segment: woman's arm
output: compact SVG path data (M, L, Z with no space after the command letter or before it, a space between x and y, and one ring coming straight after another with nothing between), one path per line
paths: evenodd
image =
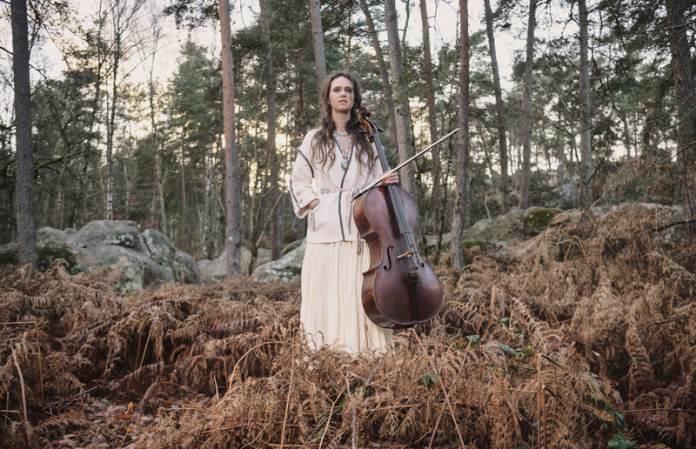
M308 159L300 148L291 174L290 183L290 188L294 213L300 218L303 218L309 214L310 210L318 204L319 200L312 187L312 181L314 173L313 168L310 164Z

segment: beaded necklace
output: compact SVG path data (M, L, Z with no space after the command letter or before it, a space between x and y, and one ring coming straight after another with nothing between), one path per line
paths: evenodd
M334 130L334 134L336 142L341 150L342 158L341 167L343 171L347 171L349 164L350 153L352 141L352 137L347 132L344 134L340 133L336 130ZM339 136L344 137L349 136L348 142L346 151L344 150L340 142Z

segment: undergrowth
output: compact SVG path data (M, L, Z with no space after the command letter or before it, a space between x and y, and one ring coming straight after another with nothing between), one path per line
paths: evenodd
M694 363L696 328L691 321L696 277L684 267L691 249L666 250L658 230L665 222L658 209L627 207L600 218L587 214L534 237L475 257L461 277L443 262L435 268L446 293L442 313L428 324L399 332L383 351L352 356L334 348L310 349L298 323L300 301L298 284L259 284L246 278L211 286L166 285L129 297L119 296L113 287L117 273L93 266L89 272L70 276L60 262L41 275L28 267L0 272L0 397L3 403L0 447L95 447L179 448L276 447L412 447L523 448L692 447L696 442Z

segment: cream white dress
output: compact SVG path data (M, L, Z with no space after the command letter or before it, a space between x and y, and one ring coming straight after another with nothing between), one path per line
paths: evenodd
M311 154L311 139L316 130L307 134L300 149L292 172L290 186L295 213L301 218L308 216L308 235L301 276L302 303L301 308L301 322L312 345L318 348L325 344L334 345L350 353L355 353L368 349L378 349L383 347L392 339L392 330L379 327L368 318L363 309L361 295L363 272L369 268L369 250L366 244L361 244L350 206L353 190L366 185L383 171L377 166L370 177L361 171L352 149L350 155L350 163L346 171L342 170L340 149L336 144L336 162L330 167L314 163ZM308 206L315 197L321 201L313 210Z

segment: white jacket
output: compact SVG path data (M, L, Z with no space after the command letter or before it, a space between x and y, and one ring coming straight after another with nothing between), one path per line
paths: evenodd
M361 172L355 153L355 145L350 149L350 162L346 172L341 167L342 155L338 144L334 144L335 160L332 167L328 161L322 171L322 165L313 160L311 142L318 128L307 133L297 155L290 179L290 189L294 211L299 218L308 217L307 243L325 243L343 241L357 241L359 236L353 216L351 204L353 192L378 178L383 171L374 146L373 172L370 176ZM315 199L319 199L320 203L310 210L309 204Z

